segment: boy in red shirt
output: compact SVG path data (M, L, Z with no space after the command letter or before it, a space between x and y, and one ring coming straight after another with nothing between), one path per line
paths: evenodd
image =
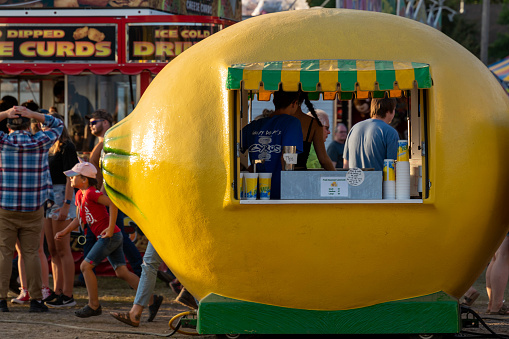
M114 269L116 276L124 280L136 291L139 281L139 277L127 269L122 247L123 241L122 234L115 223L118 209L107 196L98 191L96 187L97 182L96 178L97 170L93 164L86 162L76 164L71 170L63 172L66 176L70 177L72 187L79 189L76 195L77 217L63 230L55 234L55 239L59 239L78 227L80 223L87 224L92 232L98 239L82 263L80 267L84 277L87 289L89 300L88 304L82 309L75 312L76 316L83 318L100 315L102 311L99 303L97 281L93 268L107 258ZM106 206L110 208L108 212Z

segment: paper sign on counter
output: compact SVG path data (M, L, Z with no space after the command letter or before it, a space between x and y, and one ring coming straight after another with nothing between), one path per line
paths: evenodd
M346 178L332 177L321 177L321 196L326 197L348 197L348 183L346 182Z

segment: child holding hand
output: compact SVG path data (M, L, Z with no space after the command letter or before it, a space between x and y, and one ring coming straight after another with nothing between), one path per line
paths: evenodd
M124 280L135 290L138 288L139 277L127 269L122 246L124 237L115 223L118 210L109 198L96 189L97 182L96 178L97 170L93 164L86 162L82 162L77 164L70 170L63 173L70 178L72 187L79 189L76 195L77 217L63 230L55 234L55 239L58 240L80 226L81 221L87 224L89 229L98 239L82 263L80 267L84 277L89 299L88 304L82 309L75 312L76 316L83 318L100 315L102 311L99 302L97 280L93 268L107 258L115 271L116 276Z

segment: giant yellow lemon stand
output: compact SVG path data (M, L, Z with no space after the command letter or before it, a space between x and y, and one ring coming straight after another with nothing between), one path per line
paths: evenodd
M103 168L107 190L115 203L137 223L181 282L200 300L196 329L201 333L455 333L461 330L458 299L477 278L508 231L509 217L506 195L509 190L509 99L487 68L474 56L440 32L418 22L390 15L361 11L314 9L265 15L238 23L200 42L172 61L152 82L132 114L112 128L106 135ZM305 90L328 97L376 96L405 94L412 102L412 136L413 160L422 161L423 199L396 201L309 201L287 200L249 203L239 199L239 132L247 117L246 105L249 91L261 98L281 84L291 92L300 83Z

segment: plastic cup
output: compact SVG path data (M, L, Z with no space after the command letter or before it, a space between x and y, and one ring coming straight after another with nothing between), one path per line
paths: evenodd
M260 200L268 200L270 199L271 185L271 179L272 173L258 173L259 183Z
M394 160L392 159L384 159L383 177L383 181L394 181L396 178L395 173Z
M257 196L258 186L258 173L244 173L245 182L246 186L245 193L245 199L250 200L256 200Z
M398 140L398 146L397 161L404 161L408 162L409 161L408 142L407 140Z

